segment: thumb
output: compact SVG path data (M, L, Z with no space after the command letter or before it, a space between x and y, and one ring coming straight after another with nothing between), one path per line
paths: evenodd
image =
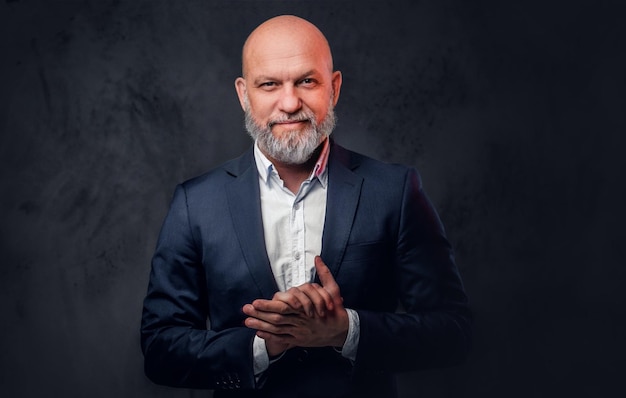
M323 261L320 256L316 256L314 261L317 274L319 278L321 284L331 295L334 299L341 298L340 293L340 289L333 276L329 269Z

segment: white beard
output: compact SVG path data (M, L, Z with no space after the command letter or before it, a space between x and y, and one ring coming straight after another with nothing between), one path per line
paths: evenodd
M270 120L265 126L258 124L252 116L249 110L249 101L246 95L244 99L245 111L245 127L251 137L257 142L260 149L267 155L277 161L286 164L303 164L309 160L321 142L332 133L336 123L336 118L332 104L332 98L327 115L318 126L314 113L306 108L293 115L286 115L280 118ZM271 130L272 126L277 123L288 121L307 121L310 125L302 131L295 130L283 132L280 138L275 137Z

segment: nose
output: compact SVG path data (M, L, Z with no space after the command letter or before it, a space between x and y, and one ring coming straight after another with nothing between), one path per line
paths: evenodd
M281 96L279 102L279 107L280 111L288 114L292 114L300 110L302 103L296 88L292 85L284 85L281 91Z

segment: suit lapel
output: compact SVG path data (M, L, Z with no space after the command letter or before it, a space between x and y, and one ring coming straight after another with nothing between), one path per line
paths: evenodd
M322 251L321 256L330 269L333 275L337 275L348 242L360 196L363 178L351 171L359 165L350 163L350 153L337 145L332 145L328 167L329 177L327 203L324 230L322 240Z
M271 270L265 246L260 200L258 171L255 166L252 149L226 170L232 175L236 177L231 183L226 185L226 191L231 215L238 240L248 268L263 297L270 298L278 289Z

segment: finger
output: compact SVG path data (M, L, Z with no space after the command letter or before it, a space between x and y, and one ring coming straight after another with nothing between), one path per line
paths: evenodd
M250 304L246 304L243 308L243 312L250 317L249 319L254 318L276 326L285 325L295 325L298 321L297 315L291 314L281 314L276 312L272 312L264 311L259 310Z
M244 325L248 328L270 333L277 333L281 330L279 327L263 320L257 318L249 317L244 320Z
M325 302L326 306L329 311L333 311L334 307L334 304L333 299L331 295L328 291L318 284L314 283L316 284L312 284L312 285L318 292L322 297Z
M299 288L308 298L313 304L316 312L320 317L325 317L326 310L331 311L333 310L332 298L328 292L324 291L324 288L317 284L311 284L310 283L303 285L299 286Z
M288 304L292 308L296 310L304 312L309 317L313 316L314 303L310 299L306 294L297 287L293 287L285 292L279 292L274 295L274 299L282 301Z
M251 304L245 304L242 308L242 312L247 315L250 316L256 316L258 312L258 310Z
M253 301L252 305L256 310L265 312L269 312L286 315L289 314L296 314L300 312L294 309L290 305L283 301L277 300L272 300L258 299Z
M315 256L315 265L316 271L322 286L330 293L334 300L340 298L340 290L332 274L329 269L323 261L320 256Z
M267 332L277 334L288 334L289 331L293 330L293 326L288 323L275 322L274 320L261 317L249 317L244 320L244 325L248 328ZM276 316L276 313L271 315Z

